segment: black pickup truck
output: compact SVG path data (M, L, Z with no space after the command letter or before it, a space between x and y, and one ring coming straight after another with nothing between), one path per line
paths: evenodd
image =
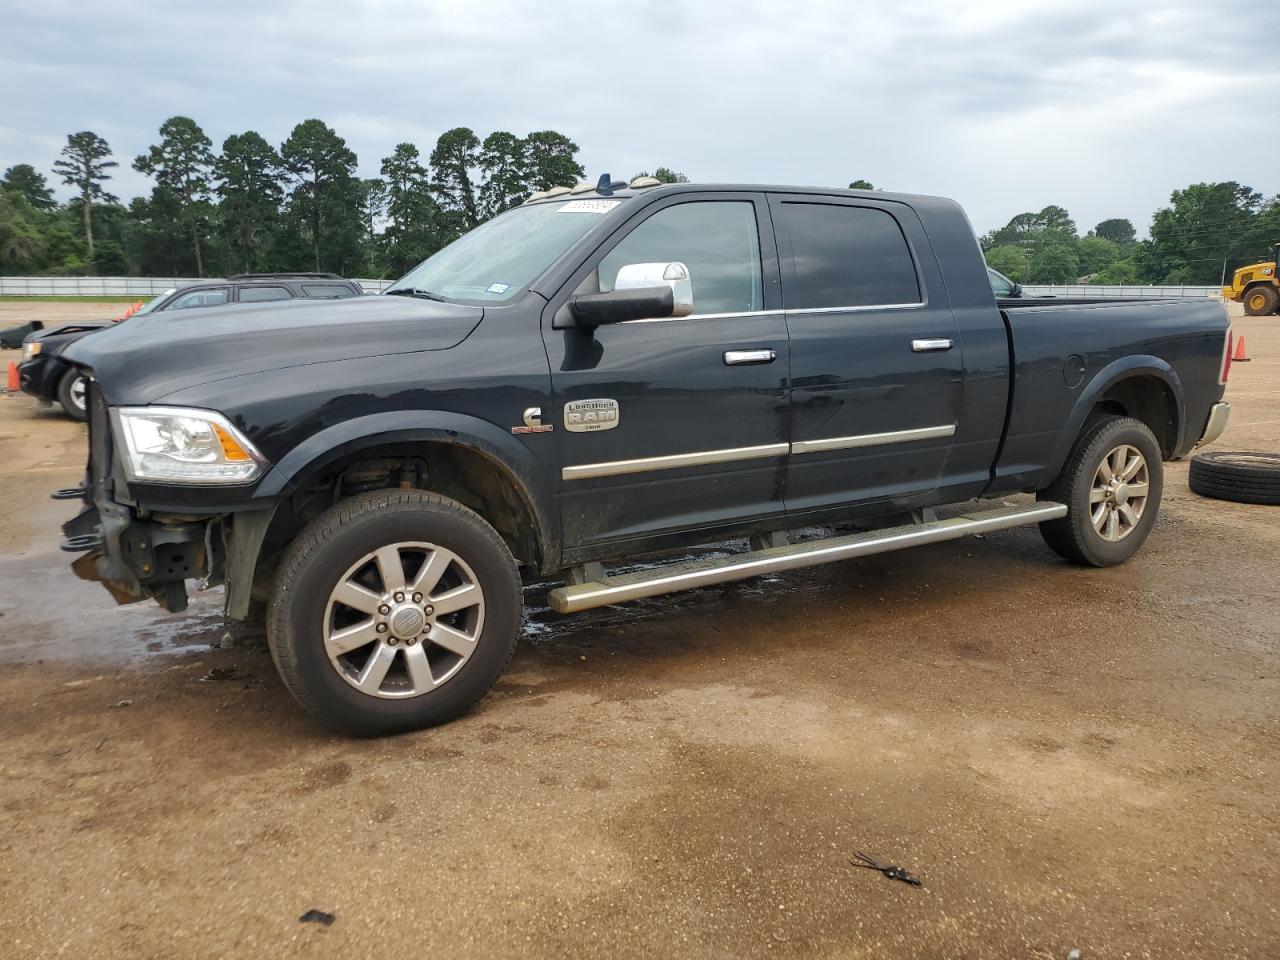
M1230 327L1218 301L995 300L979 247L961 207L941 198L791 187L601 184L554 189L483 225L418 266L380 297L211 310L198 324L157 324L141 336L126 324L75 343L66 355L89 374L90 459L84 487L58 493L86 505L63 529L79 575L103 582L121 603L153 597L171 611L185 607L188 579L224 585L229 616L265 615L270 649L287 686L310 711L336 728L365 735L445 722L489 690L512 653L521 622L522 578L560 578L549 604L564 613L730 580L1035 522L1052 549L1072 561L1104 567L1130 558L1150 533L1162 495L1162 463L1216 437L1225 426ZM750 545L735 554L609 573L608 563L738 537ZM971 503L939 520L933 507L1033 491L1019 506ZM828 537L790 542L788 530L832 526Z

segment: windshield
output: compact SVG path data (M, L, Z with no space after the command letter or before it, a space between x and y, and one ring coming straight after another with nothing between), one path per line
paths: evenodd
M620 199L571 199L561 203L541 203L514 209L479 226L417 266L384 292L419 291L459 300L486 302L503 302L512 298L530 284L576 241L603 220L604 216L624 201Z
M176 288L170 288L148 302L131 316L138 316L146 314L153 311L161 302L174 293Z

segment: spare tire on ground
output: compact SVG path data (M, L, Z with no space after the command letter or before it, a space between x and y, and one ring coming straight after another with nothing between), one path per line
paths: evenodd
M1246 503L1274 505L1280 504L1280 453L1242 452L1205 453L1193 457L1190 465L1189 484L1192 491L1206 497Z

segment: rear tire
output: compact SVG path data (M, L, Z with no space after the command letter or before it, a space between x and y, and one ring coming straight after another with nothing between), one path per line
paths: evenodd
M304 708L326 724L342 732L362 736L381 735L444 723L464 713L490 689L513 654L521 621L522 591L516 564L503 539L481 517L455 501L418 490L377 490L343 501L313 521L295 540L282 561L266 618L271 653L285 685Z
M88 379L84 373L72 368L65 373L59 383L57 390L58 399L65 412L74 419L81 421L87 421L87 387Z
M1280 293L1274 287L1266 286L1258 286L1245 291L1244 298L1245 313L1250 316L1262 316L1275 314L1280 303Z
M1044 542L1059 555L1075 563L1099 567L1121 564L1133 556L1145 541L1155 521L1162 495L1163 469L1161 449L1150 429L1142 422L1129 417L1107 416L1089 422L1074 444L1061 471L1051 485L1037 494L1037 499L1067 504L1067 516L1039 524Z

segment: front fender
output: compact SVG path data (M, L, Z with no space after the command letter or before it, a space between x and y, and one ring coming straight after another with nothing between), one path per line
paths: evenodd
M275 497L305 484L329 465L358 450L391 444L434 441L469 447L492 461L496 469L505 471L526 500L526 504L538 528L536 532L545 559L558 556L551 513L554 498L547 472L530 451L509 433L486 421L462 414L439 411L406 410L375 413L334 424L310 436L287 453L264 480L256 492L256 497Z
M1186 421L1184 394L1181 381L1176 372L1166 361L1152 355L1131 355L1116 360L1099 371L1080 393L1055 447L1049 466L1044 475L1041 486L1051 482L1061 470L1091 411L1108 390L1124 380L1141 376L1154 376L1168 387L1175 401L1175 430L1177 438L1175 448L1180 449Z

